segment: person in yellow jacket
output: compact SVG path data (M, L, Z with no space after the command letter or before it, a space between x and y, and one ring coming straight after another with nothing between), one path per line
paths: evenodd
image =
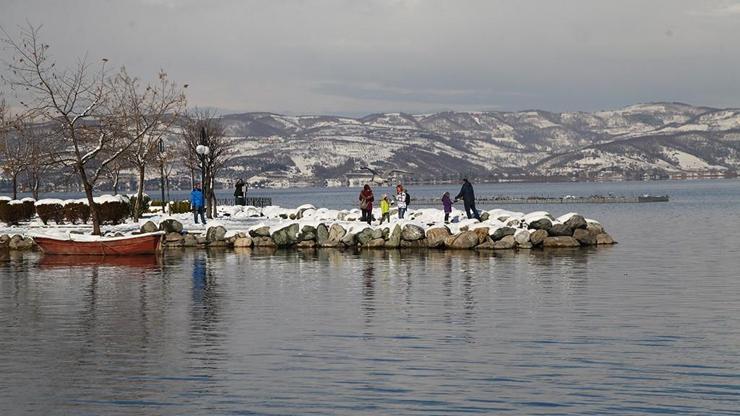
M380 224L382 224L386 219L390 224L390 213L389 215L390 203L387 194L383 194L382 199L381 197L380 205L382 217L381 216Z

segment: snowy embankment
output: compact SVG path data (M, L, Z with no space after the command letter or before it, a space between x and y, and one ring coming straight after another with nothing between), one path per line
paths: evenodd
M195 224L191 213L170 215L151 214L136 222L103 226L104 234L113 236L161 230L166 231L166 247L294 247L301 248L326 247L493 249L530 249L536 247L576 247L615 243L599 222L571 213L556 217L544 211L533 212L528 214L500 209L481 211L481 221L467 218L463 212L453 209L449 224L444 224L444 213L437 209L411 209L403 220L396 218L395 210L391 210L392 221L381 224L376 220L369 224L360 221L360 210L336 210L304 205L293 209L271 206L262 208L234 206L219 207L219 217L208 221L207 225ZM24 226L0 229L0 234L19 235L16 239L36 235L61 235L89 231L89 225L44 225L37 218ZM374 213L376 219L382 216L377 208ZM0 237L0 245L11 237Z

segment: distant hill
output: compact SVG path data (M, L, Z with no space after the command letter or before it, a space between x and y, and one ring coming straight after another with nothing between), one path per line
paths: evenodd
M363 165L384 169L401 169L414 172L414 179L453 179L465 174L481 178L513 176L574 176L582 178L653 175L664 176L686 172L719 172L734 171L740 167L740 110L699 107L681 103L661 102L635 105L612 111L555 113L537 110L513 112L446 112L427 114L383 113L357 118L330 116L288 116L270 113L248 113L227 115L222 118L237 154L227 168L226 176L281 178L286 181L319 183L325 179L342 178L348 173L358 172Z

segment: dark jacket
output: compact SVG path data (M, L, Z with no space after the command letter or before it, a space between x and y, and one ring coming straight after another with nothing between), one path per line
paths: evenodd
M463 184L459 193L455 198L455 200L463 199L466 204L475 203L475 197L473 187L471 183L466 180Z
M241 180L240 180L236 182L235 187L234 195L235 197L239 197L244 196L244 192L243 187L244 189L245 183Z
M366 201L367 205L365 209L368 210L372 210L374 200L374 196L371 189L362 189L364 190L360 192L359 199L361 201Z
M202 190L198 189L193 189L191 192L190 197L190 201L192 206L197 209L199 208L203 208L205 204L204 203L204 196Z

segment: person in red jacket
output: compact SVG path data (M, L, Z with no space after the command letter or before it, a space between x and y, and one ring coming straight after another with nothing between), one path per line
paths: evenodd
M372 220L372 214L373 204L374 198L372 190L367 183L362 190L359 195L360 207L362 214L361 221L366 221L369 225Z

